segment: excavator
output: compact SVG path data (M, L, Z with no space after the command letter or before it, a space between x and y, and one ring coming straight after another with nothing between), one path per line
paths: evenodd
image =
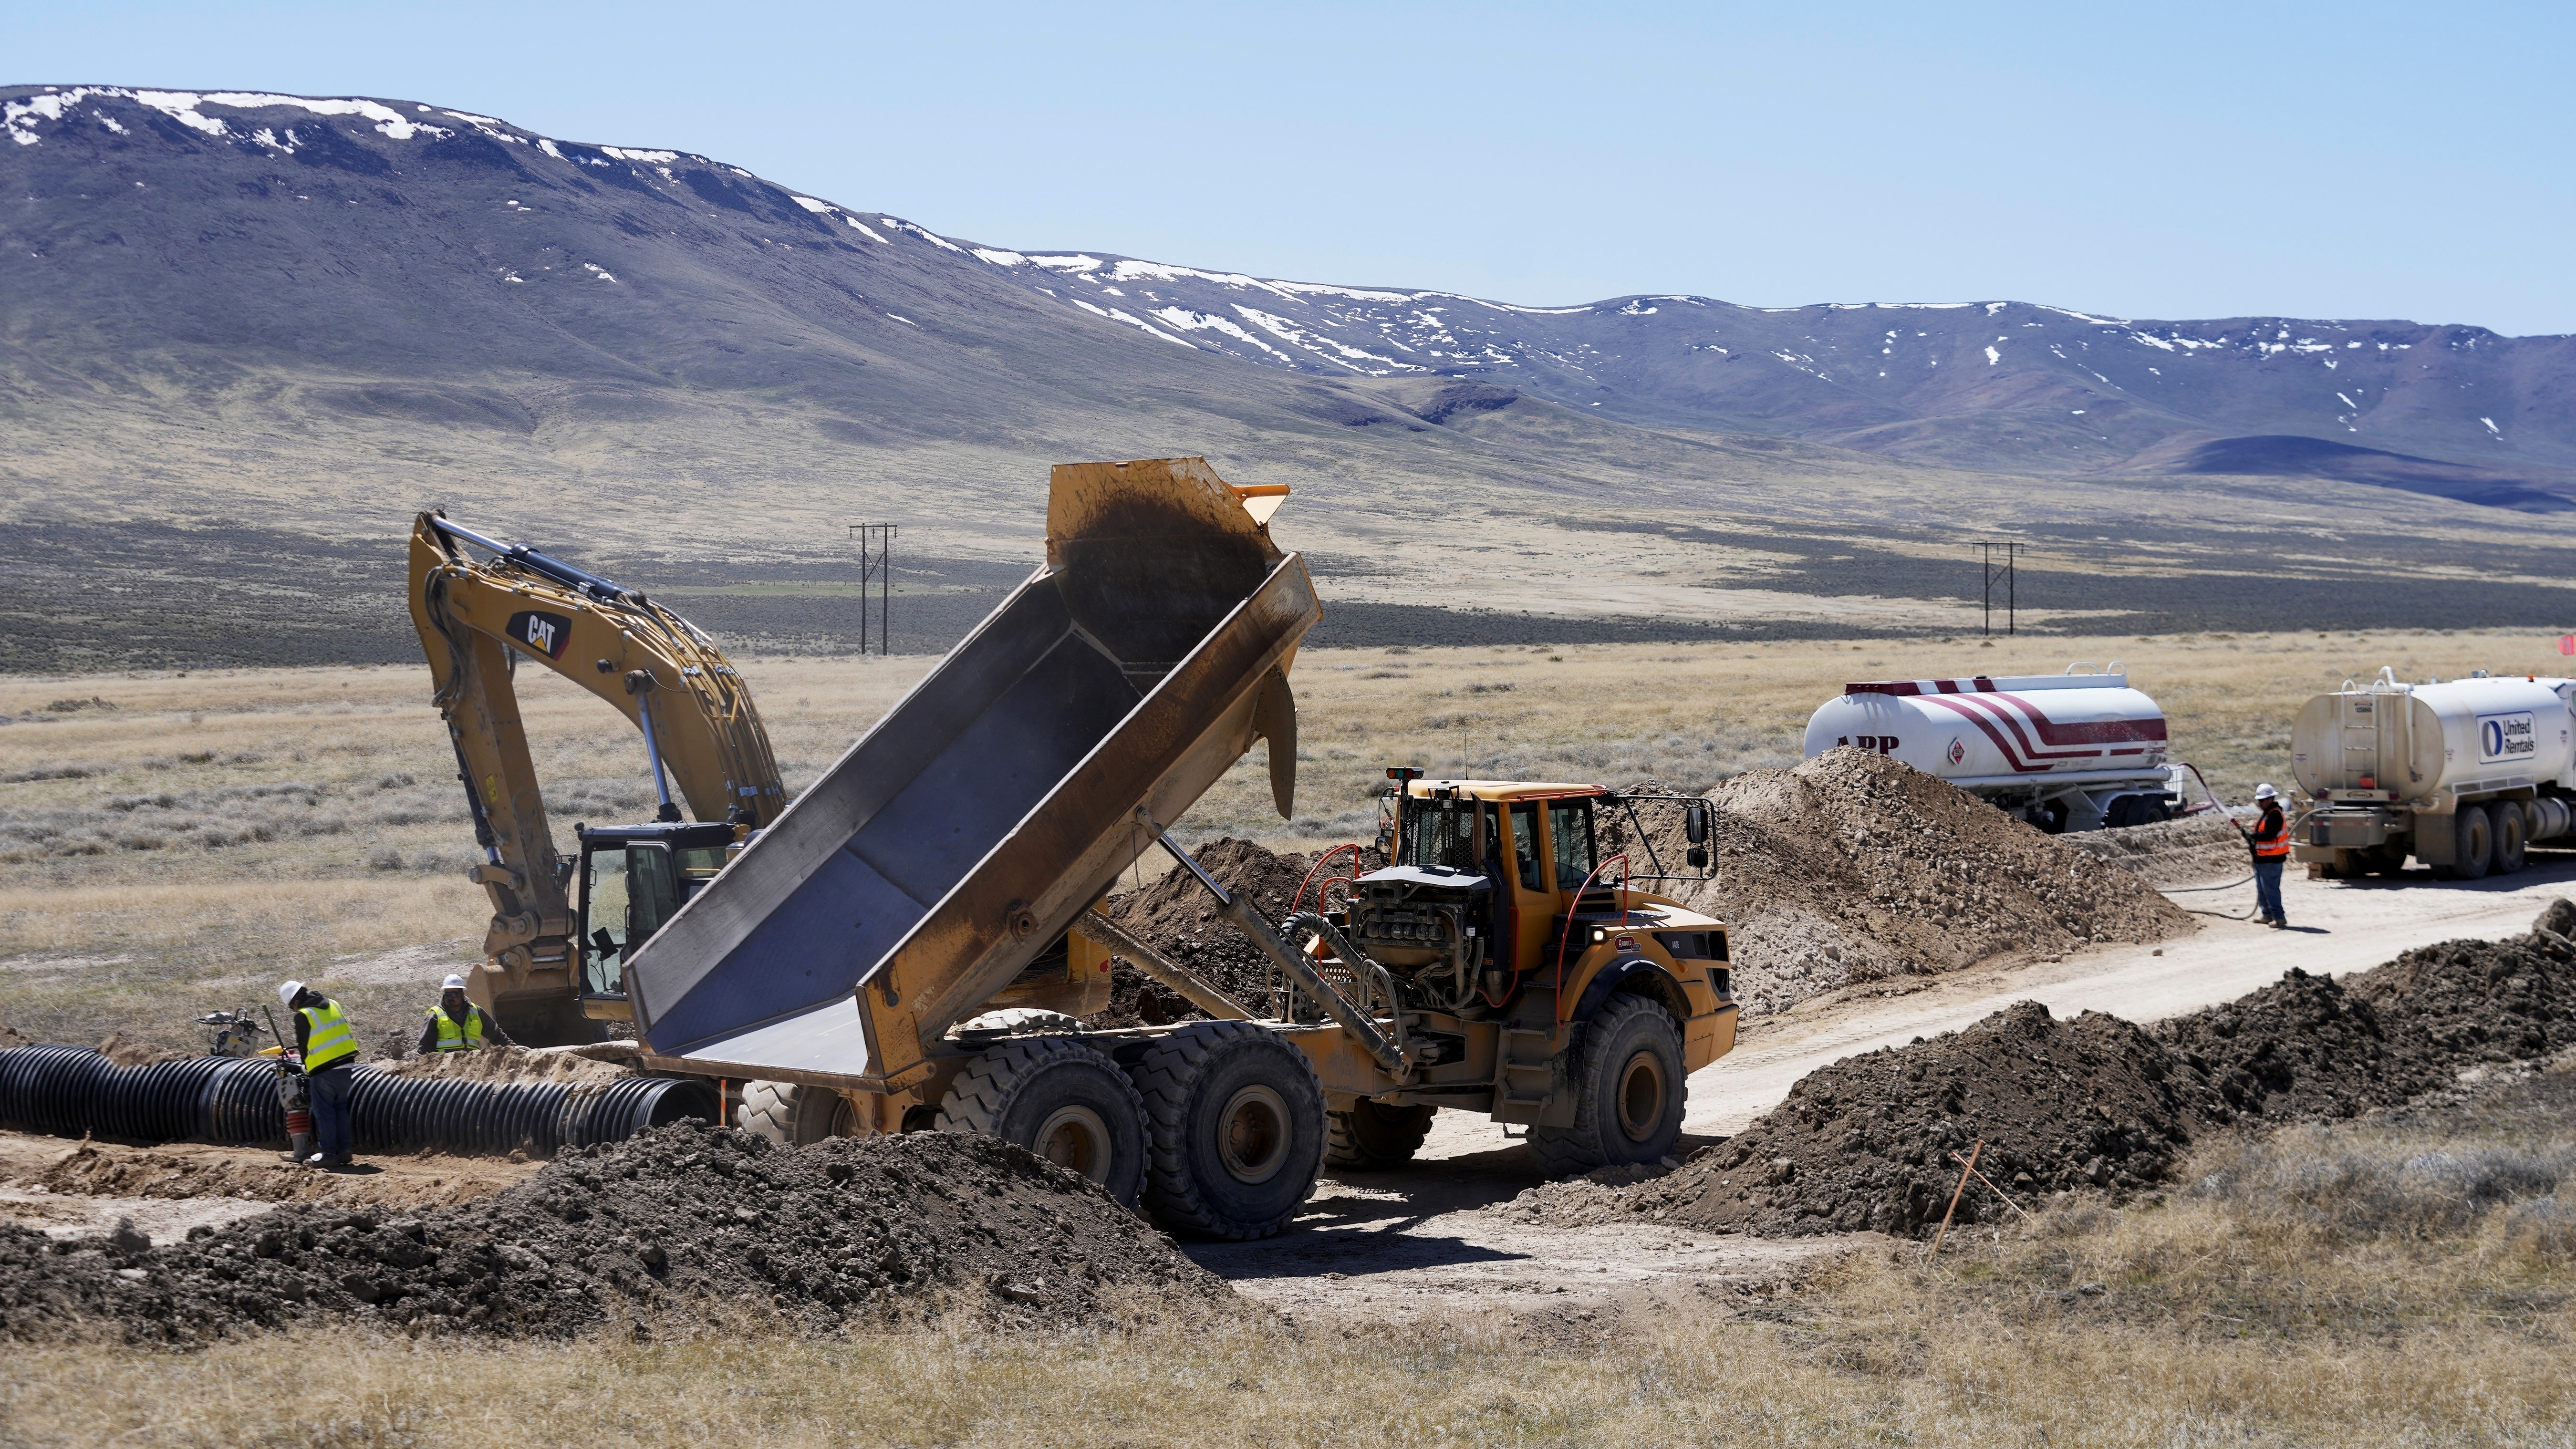
M410 540L409 603L456 757L482 859L468 874L489 896L493 914L467 990L518 1041L538 1045L600 1040L605 1022L632 1022L624 964L757 833L778 819L789 799L749 686L712 639L676 612L629 588L530 547L505 543L430 512L418 514ZM650 822L576 827L577 859L557 853L513 684L522 660L549 668L617 709L641 732L658 807ZM1043 954L994 1004L1005 1010L1092 1011L1106 1005L1110 968L1106 953L1074 937ZM744 1090L747 1122L776 1136L811 1138L830 1132L839 1101L800 1103L793 1085L754 1083Z

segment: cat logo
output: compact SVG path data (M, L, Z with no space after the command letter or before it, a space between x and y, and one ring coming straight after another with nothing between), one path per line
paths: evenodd
M1962 738L1954 736L1947 746L1946 757L1953 766L1962 765L1968 753Z
M506 633L511 640L551 660L560 660L569 641L570 620L562 615L539 611L521 611L512 615L508 622Z

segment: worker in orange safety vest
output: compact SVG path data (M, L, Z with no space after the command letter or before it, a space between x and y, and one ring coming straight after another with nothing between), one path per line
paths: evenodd
M2252 852L2258 901L2257 919L2275 929L2286 929L2287 923L2281 892L2282 875L2292 847L2289 822L2278 793L2269 782L2257 786L2254 798L2261 814L2247 837Z

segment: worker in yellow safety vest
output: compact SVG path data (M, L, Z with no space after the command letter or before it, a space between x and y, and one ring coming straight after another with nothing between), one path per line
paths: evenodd
M292 979L279 986L278 997L295 1017L298 1057L310 1087L318 1150L305 1160L313 1167L345 1167L352 1164L350 1103L354 1065L359 1049L355 1032L338 1003Z
M511 1046L515 1045L488 1012L468 999L464 976L451 974L444 979L440 1003L429 1008L416 1049L422 1055L478 1049L487 1045Z
M2255 799L2261 814L2247 837L2253 855L2258 901L2258 920L2277 930L2287 926L2281 891L2283 871L2292 850L2290 826L2277 791L2270 783L2262 783L2256 788Z

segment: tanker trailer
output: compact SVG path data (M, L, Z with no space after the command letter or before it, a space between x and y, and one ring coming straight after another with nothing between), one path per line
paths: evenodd
M2301 708L2292 731L2292 765L2299 788L2309 798L2293 821L2294 858L2309 865L2312 876L2398 873L2410 855L2443 879L2470 879L2521 868L2528 843L2568 834L2576 814L2576 680L2543 677L2493 678L2483 672L2450 682L2402 683L2385 667L2376 680L2314 697Z
M1804 754L1811 758L1835 747L1852 746L1884 754L1946 781L2051 833L2146 824L2170 818L2181 804L2166 767L2167 734L2164 716L2151 697L2131 687L2116 661L2097 673L2091 664L2071 664L2058 676L1853 682L1814 713L1805 731Z

